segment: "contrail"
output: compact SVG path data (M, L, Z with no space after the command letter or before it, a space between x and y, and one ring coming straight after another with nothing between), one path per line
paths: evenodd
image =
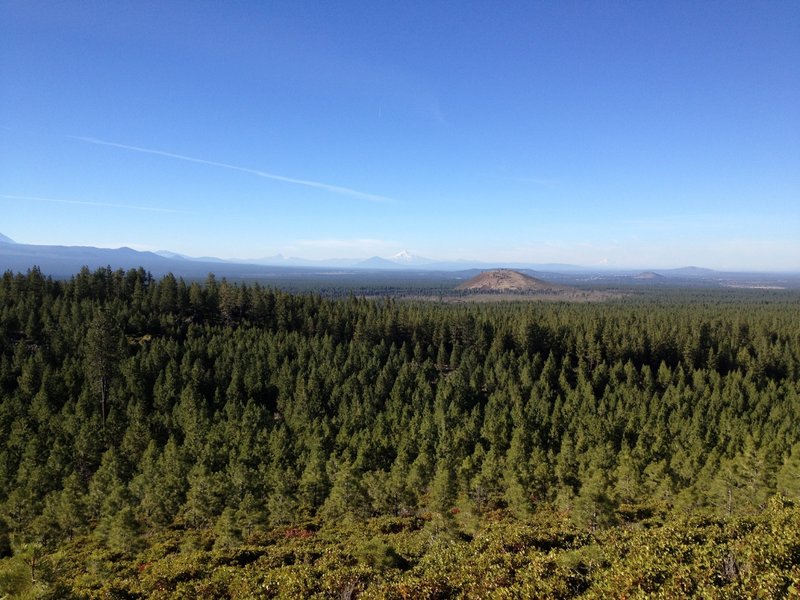
M186 214L195 214L190 211L156 207L141 206L109 203L75 200L48 198L40 197L0 194L0 198L15 200L47 202L56 203L80 205L103 207L118 208L145 211L165 213Z
M74 139L88 143L113 147L137 152L157 155L195 163L209 165L254 175L261 177L283 182L325 190L330 192L370 201L383 203L395 201L390 198L379 195L371 194L348 188L315 181L293 178L222 162L214 161L158 150L111 142L89 137L77 136L66 136Z

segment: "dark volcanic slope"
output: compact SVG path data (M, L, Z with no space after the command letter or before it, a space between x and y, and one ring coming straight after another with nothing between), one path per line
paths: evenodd
M529 292L533 291L554 292L566 291L571 288L555 284L548 283L541 280L510 269L498 269L483 272L458 286L457 290L484 292Z
M662 279L665 277L659 274L652 271L645 271L633 276L634 279L641 279L639 280L646 279L651 280Z

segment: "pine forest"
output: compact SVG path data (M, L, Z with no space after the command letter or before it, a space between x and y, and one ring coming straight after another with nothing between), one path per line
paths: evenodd
M363 295L289 291L210 277L200 282L107 268L55 281L36 270L2 275L0 295L0 598L683 598L779 598L800 596L800 296L797 291L687 289L632 293L599 302L443 302Z

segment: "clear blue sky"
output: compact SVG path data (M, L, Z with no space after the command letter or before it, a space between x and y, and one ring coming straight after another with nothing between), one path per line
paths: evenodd
M700 266L773 270L800 269L800 1L711 2L201 2L51 2L3 0L0 13L0 232L20 242L167 249L192 255L257 258L279 253L310 258L387 256L402 250L437 259L457 258L638 267Z

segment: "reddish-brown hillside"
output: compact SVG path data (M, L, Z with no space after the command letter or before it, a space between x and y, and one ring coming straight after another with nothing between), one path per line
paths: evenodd
M457 290L484 292L529 292L533 291L550 292L568 291L567 287L549 283L510 269L497 269L495 270L485 271L457 286Z

